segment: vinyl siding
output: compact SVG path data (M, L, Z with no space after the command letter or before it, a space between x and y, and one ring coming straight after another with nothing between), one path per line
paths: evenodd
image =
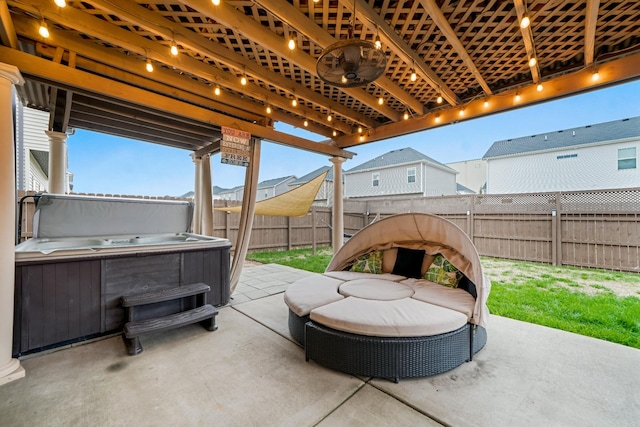
M394 167L374 169L349 173L345 173L345 197L368 197L386 195L419 194L424 190L421 184L424 177L423 166L419 163L415 163ZM407 169L416 167L416 181L412 183L407 183ZM375 187L372 184L372 175L379 172L379 186ZM454 179L454 194L455 192L455 177Z
M604 189L640 187L640 168L622 170L618 170L618 149L636 147L636 155L640 156L640 139L633 139L620 142L580 147L527 155L493 159L488 159L487 192L495 194Z
M436 168L428 167L425 168L425 188L424 195L429 196L452 195L456 194L456 174Z
M472 160L449 163L446 164L460 173L456 177L458 183L472 190L477 193L479 193L481 188L484 186L487 180L487 160L478 159L476 160Z
M16 185L19 190L45 191L48 186L48 179L31 154L31 150L44 151L49 152L49 141L45 132L48 128L49 113L22 106L16 96L16 107L15 125L17 148L16 158L17 180Z

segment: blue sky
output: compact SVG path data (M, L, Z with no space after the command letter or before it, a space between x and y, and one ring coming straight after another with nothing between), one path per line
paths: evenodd
M491 116L466 121L414 134L350 148L357 155L343 164L343 169L347 170L389 151L406 147L411 147L443 163L481 158L494 141L549 132L631 117L640 116L640 81L629 83ZM194 189L194 166L188 151L86 131L78 130L68 140L69 169L74 175L74 192L161 196L179 196ZM292 175L299 177L322 166L332 164L326 156L263 141L259 180L263 180ZM245 168L220 164L220 154L212 158L213 184L226 188L244 184ZM294 133L319 142L323 137L278 123L276 129Z

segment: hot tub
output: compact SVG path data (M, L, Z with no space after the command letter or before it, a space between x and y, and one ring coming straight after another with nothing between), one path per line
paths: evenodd
M200 282L208 284L212 290L207 294L208 303L219 306L229 302L230 261L230 243L227 239L188 233L193 207L187 202L94 198L77 196L45 195L39 199L34 218L34 238L15 246L16 278L14 336L13 354L17 356L121 331L125 322L124 311L120 305L120 296L164 289ZM151 305L139 313L140 319L165 315L188 309L196 302L186 299Z

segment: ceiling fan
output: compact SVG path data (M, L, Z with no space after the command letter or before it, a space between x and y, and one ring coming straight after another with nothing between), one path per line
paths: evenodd
M387 61L385 53L372 42L353 38L353 22L351 20L348 31L348 39L339 41L327 47L317 61L316 70L320 79L329 84L340 87L354 87L366 85L374 81L385 72ZM354 3L354 20L355 18L355 1Z

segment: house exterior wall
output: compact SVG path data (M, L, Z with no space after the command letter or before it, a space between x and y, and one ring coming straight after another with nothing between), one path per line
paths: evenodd
M496 194L605 189L640 187L640 163L637 158L640 154L640 138L630 138L630 139L587 146L583 146L502 158L488 158L487 193ZM636 168L618 170L618 150L632 147L636 148Z
M288 191L290 188L289 183L297 179L292 176L283 180L275 185L266 187L258 188L256 196L256 201L264 200L278 195Z
M18 101L16 96L16 107L15 126L17 147L16 154L17 182L16 182L18 190L33 191L45 191L48 186L48 179L31 154L30 150L44 151L49 152L49 141L45 132L48 128L49 113L25 107Z
M350 173L344 172L345 182L344 189L346 198L355 197L366 197L390 195L405 194L421 194L424 190L424 171L421 163L412 163L410 164L398 165L390 167L365 170ZM407 183L407 169L416 168L416 177L415 182ZM373 174L379 174L378 186L373 186Z
M441 169L424 165L424 173L425 177L424 186L424 196L455 195L457 187L456 184L456 173L447 171Z
M472 190L477 193L480 193L480 189L483 187L487 180L487 161L482 159L472 160L449 163L446 165L459 172L456 178L458 183Z
M43 192L47 190L48 183L48 179L47 177L31 154L29 153L28 155L31 161L27 162L28 166L28 177L27 184L26 188L30 191Z

